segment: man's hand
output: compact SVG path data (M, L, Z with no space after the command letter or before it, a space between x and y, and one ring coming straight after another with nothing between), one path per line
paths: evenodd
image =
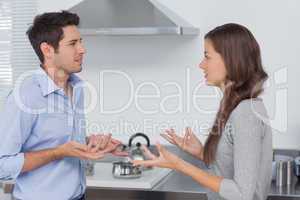
M107 153L111 153L118 156L127 156L129 153L120 151L117 147L120 146L121 142L112 138L111 139L111 135L100 135L96 136L92 136L89 141L88 145L82 144L74 141L70 141L55 148L47 149L42 150L34 152L25 152L25 159L23 167L21 172L26 172L31 171L51 162L57 160L62 159L65 157L76 157L80 159L89 160L97 160L103 158Z
M60 159L66 157L76 157L82 159L96 160L104 157L105 153L106 152L101 151L97 151L93 152L92 151L88 151L88 146L74 141L70 141L56 148L54 152L55 154L56 159Z
M128 156L128 153L126 152L122 152L118 147L122 144L121 141L115 139L111 137L111 134L103 135L105 134L98 134L96 135L92 135L89 137L88 144L88 152L103 152L104 154L111 153L116 156Z
M108 149L107 149L110 143L111 143L112 137L111 139L111 134L106 134L108 135L102 134L96 134L98 135L92 134L94 135L89 136L88 141L88 147L87 151L90 152L92 152L103 151L107 153Z
M129 155L127 151L123 151L122 148L118 148L121 147L122 147L122 145L121 141L114 139L112 139L112 142L115 147L113 151L109 152L115 156L120 156L124 157L122 156L127 156Z

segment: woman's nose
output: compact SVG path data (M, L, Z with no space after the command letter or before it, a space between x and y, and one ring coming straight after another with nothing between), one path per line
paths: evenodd
M199 68L204 69L203 61L201 61L198 66Z

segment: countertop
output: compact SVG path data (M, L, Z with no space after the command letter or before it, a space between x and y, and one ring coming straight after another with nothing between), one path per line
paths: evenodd
M188 200L197 199L201 199L205 200L206 198L207 189L203 187L197 183L189 177L175 171L173 171L156 185L150 190L141 190L118 188L109 188L111 189L104 188L88 187L87 192L88 200L109 199L124 199L125 196L127 200L158 199L170 199L174 200L179 199L190 199ZM269 194L268 200L278 200L276 199L285 200L283 199L293 200L300 199L300 181L294 176L293 182L290 186L286 186L280 187L276 186L275 182L272 182ZM174 152L186 160L200 167L200 168L205 167L202 162L196 160L187 154L170 147L169 151L170 150ZM276 150L275 153L294 156L294 157L299 155L299 152L282 150Z
M166 176L172 171L171 169L161 168L153 168L145 170L142 172L142 176L138 178L115 178L112 173L112 170L113 166L111 162L100 162L95 164L94 168L94 172L93 176L87 176L86 181L87 188L88 187L92 187L113 188L111 187L118 188L123 188L127 189L131 188L140 189L151 189L156 185Z
M166 196L173 196L170 199L206 199L206 195L207 189L198 184L189 177L175 171L173 171L160 182L150 190L131 189L117 188L109 188L111 189L104 188L88 187L87 191L88 197L95 197L87 200L101 199L103 198L94 198L97 197L105 197L106 200L112 197L115 197L110 199L117 199L113 194L119 194L118 196L122 197L127 196L127 197L132 196L128 199L146 199L151 191L153 198L168 199ZM275 182L272 182L269 194L269 200L274 199L279 199L283 200L286 199L293 200L300 199L300 182L295 178L292 185L288 186L280 187L276 186ZM133 196L137 196L140 198L133 198Z

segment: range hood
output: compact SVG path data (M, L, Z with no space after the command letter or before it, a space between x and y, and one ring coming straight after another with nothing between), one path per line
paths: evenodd
M165 35L196 35L199 33L199 29L192 26L183 19L167 8L159 3L155 0L84 0L68 10L71 12L77 13L80 17L80 23L79 27L82 35Z

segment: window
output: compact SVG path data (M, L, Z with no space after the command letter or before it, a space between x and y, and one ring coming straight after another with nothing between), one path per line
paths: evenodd
M29 71L37 68L39 63L38 59L33 50L30 44L26 35L26 31L32 22L34 17L37 13L37 4L36 0L0 0L0 109L2 108L5 98L10 90L12 89L13 85L20 75L27 71Z
M11 1L7 0L0 0L0 107L2 107L3 102L4 98L7 94L12 85L12 78L11 57L11 41L12 19L12 5Z

